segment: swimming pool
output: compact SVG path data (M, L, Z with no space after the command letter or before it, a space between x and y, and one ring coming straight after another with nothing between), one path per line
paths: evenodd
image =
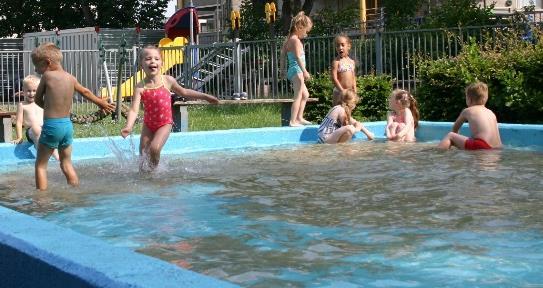
M226 150L187 145L181 148L192 153L170 154L163 169L153 176L140 176L130 164L121 166L111 158L80 161L77 167L82 179L82 188L74 192L64 187L62 175L57 171L50 181L55 192L36 197L32 183L22 184L21 179L32 179L33 171L24 161L16 172L5 171L2 176L9 187L0 190L1 204L85 234L102 239L117 247L126 247L189 269L247 287L337 287L395 287L480 286L490 287L542 285L543 253L543 195L540 168L543 162L537 142L542 136L528 138L528 148L470 152L435 150L435 143L410 144L358 141L345 145L314 145L308 130L261 129L262 138L272 137L278 146L261 145L258 137L229 140L226 132L211 133ZM431 141L439 132L421 129L420 139ZM450 128L447 124L434 124L434 129ZM369 125L378 132L383 124ZM512 129L501 134L518 133Z

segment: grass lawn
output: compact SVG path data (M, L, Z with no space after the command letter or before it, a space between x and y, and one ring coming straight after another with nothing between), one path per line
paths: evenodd
M242 128L275 127L281 126L281 122L280 118L281 108L280 104L247 104L245 105L220 105L214 106L210 105L194 106L189 107L189 131L220 130ZM104 120L90 124L74 124L74 138L115 136L120 135L120 130L124 127L126 119L121 117L119 122L112 121L111 117L106 117ZM137 123L134 128L134 134L139 134L141 131L141 123Z

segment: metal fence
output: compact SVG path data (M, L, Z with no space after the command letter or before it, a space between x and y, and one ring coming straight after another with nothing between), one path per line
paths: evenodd
M279 73L280 53L283 39L274 40L230 42L205 45L191 45L180 47L163 48L165 66L169 69L164 73L173 75L183 86L228 99L239 93L246 93L249 99L276 98L292 98L291 84ZM416 56L424 56L434 59L455 56L461 51L462 47L471 38L481 45L496 45L499 38L495 35L512 32L511 27L499 26L487 26L446 29L419 30L392 32L377 32L370 34L351 35L352 43L351 56L357 63L357 75L386 74L392 77L395 87L413 90L417 88L417 75ZM127 63L120 69L120 53L114 49L106 50L102 59L98 50L69 50L63 51L64 56L63 67L96 95L109 95L107 85L114 87L124 83L123 96L128 98L136 81L138 47L126 51ZM34 71L29 55L30 51L0 51L0 104L4 109L15 110L17 102L13 95L21 89L21 79ZM312 74L329 72L331 62L336 55L334 41L334 36L310 38L304 40L304 46L308 71ZM92 106L76 96L75 112L87 109ZM113 97L117 93L112 89Z

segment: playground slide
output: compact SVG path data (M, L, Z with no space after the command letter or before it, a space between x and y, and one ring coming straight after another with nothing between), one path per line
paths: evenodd
M183 50L179 49L173 49L174 47L177 48L181 47L187 44L188 40L183 37L176 37L173 41L168 38L162 38L159 42L159 47L162 48L162 55L163 63L161 71L162 75L175 65L183 63ZM139 71L122 83L120 87L122 97L131 97L133 94L133 89L135 86L135 84L142 80L144 76L144 72L140 69ZM100 92L103 97L109 96L107 87L102 87ZM111 99L116 99L117 95L117 86L112 87L112 95Z

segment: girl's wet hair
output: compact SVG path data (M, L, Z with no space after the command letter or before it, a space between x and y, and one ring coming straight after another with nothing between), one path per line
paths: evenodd
M399 101L402 107L404 108L408 108L411 110L414 120L414 128L417 128L420 115L418 109L418 104L416 100L412 94L405 90L401 89L396 89L392 92L391 96L391 100Z
M336 35L334 39L334 44L337 45L341 38L347 39L346 40L349 46L352 46L352 41L350 37L346 34L345 33L341 33L337 35Z
M144 47L140 50L139 56L139 60L140 62L143 61L144 58L143 58L145 51L146 50L154 50L158 51L161 58L162 60L162 55L161 50L157 47L153 45L148 45Z
M343 126L349 124L353 110L355 109L356 105L359 101L359 97L355 91L351 89L348 89L343 92L342 97L342 101L341 105L344 109L346 113L346 117L344 120Z
M312 20L302 11L299 12L299 13L292 18L290 27L289 34L293 34L295 31L304 29L311 30L311 29L313 25Z

